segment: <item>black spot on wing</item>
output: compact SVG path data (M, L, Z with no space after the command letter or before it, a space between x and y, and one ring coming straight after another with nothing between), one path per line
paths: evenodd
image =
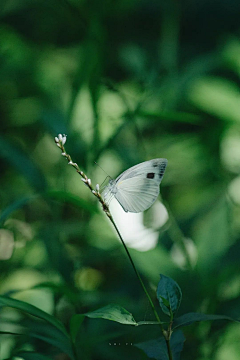
M166 163L162 163L164 164L161 164L161 166L159 170L159 173L158 173L160 180L162 178L166 168L167 164Z
M153 173L147 173L147 178L152 179L154 179L155 174Z

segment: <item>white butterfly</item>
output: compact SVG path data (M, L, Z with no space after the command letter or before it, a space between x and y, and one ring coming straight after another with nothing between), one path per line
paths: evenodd
M128 169L121 174L114 180L110 180L103 193L103 197L107 204L109 204L113 196L115 197L126 213L127 212L131 212L136 213L141 212L149 208L156 200L159 194L159 186L163 176L167 163L167 159L157 158L136 165Z

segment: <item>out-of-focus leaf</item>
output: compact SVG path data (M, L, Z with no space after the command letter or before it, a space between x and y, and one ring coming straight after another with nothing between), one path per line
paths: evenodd
M52 360L51 358L45 355L42 355L42 354L30 351L21 351L14 355L17 357L22 358L25 360Z
M240 94L239 89L237 85L223 78L211 77L206 77L204 78L198 79L190 89L189 97L194 104L212 115L214 115L223 120L228 121L233 121L239 123L240 119L239 112L240 114Z
M182 112L165 112L159 113L149 112L142 110L141 110L137 112L139 116L152 120L160 121L164 121L169 122L169 121L174 122L179 122L193 124L199 124L201 121L201 117L198 115Z
M45 189L46 185L45 178L41 172L30 159L30 157L19 148L15 145L10 143L9 141L5 139L0 136L0 157L2 158L14 167L20 172L21 172L28 181L36 190L41 191Z
M75 314L77 315L73 315L70 321L70 328L71 336L74 342L75 342L77 334L80 328L85 317L84 315L80 314Z
M72 345L70 338L68 337L55 327L48 323L37 320L28 320L23 320L24 326L20 327L18 324L6 323L7 328L8 326L15 325L8 330L1 330L0 332L1 334L16 335L20 336L22 335L34 338L39 339L47 343L52 345L63 352L63 353L68 355L72 359L74 358L73 354ZM9 330L12 328L12 331Z
M52 190L44 193L43 194L44 197L58 200L61 202L67 202L77 207L85 210L92 214L93 214L99 211L98 210L97 206L94 206L90 203L84 200L79 197L64 191L56 191Z
M55 327L68 337L68 335L63 325L59 320L45 312L32 305L22 301L10 298L7 298L3 296L0 296L0 307L4 307L5 306L14 308L25 312L36 317L46 321Z
M231 213L231 209L229 205L225 199L221 199L212 210L205 215L198 224L195 231L195 237L198 253L198 259L197 266L201 268L201 272L202 276L207 273L218 264L222 255L227 251L231 244L229 240L229 221Z
M176 282L172 279L168 277L161 274L157 289L157 297L158 299L163 312L168 315L171 316L177 311L180 305L182 297L182 293L180 288Z
M73 195L64 191L58 191L50 190L39 194L27 196L17 200L4 209L0 215L0 224L2 224L11 214L13 212L21 208L27 204L28 203L35 200L36 199L41 196L45 198L58 200L62 202L67 202L77 207L85 210L93 214L97 212L98 212L98 210L97 206L91 205L89 202L85 201L79 197Z
M118 305L112 304L109 305L99 309L92 312L85 313L84 315L90 318L100 318L109 320L128 325L133 325L137 326L138 325L134 318L133 318L132 314L122 307Z
M222 320L227 320L235 322L240 322L240 319L234 319L228 316L224 315L213 315L209 314L193 313L187 313L175 319L173 323L173 329L176 328L190 325L194 323L195 322L205 321Z
M144 351L146 355L150 358L152 358L158 360L169 360L168 352L166 342L164 338L162 336L162 338L150 340L142 343L136 344L135 346ZM173 360L179 360L181 352L183 349L185 338L182 332L183 331L177 331L172 334L170 341L170 345L173 357Z
M63 353L69 355L71 359L75 359L74 358L71 341L69 337L64 334L59 330L51 325L47 323L42 323L34 321L26 321L26 325L27 331L28 336L36 338L46 342L61 350Z
M64 245L59 242L59 236L60 232L58 228L51 227L51 224L47 224L44 228L40 230L40 236L45 245L48 254L49 260L52 266L60 274L67 284L72 284L73 282L72 276L74 269L74 265L69 256L66 256L66 249Z
M10 214L16 210L20 209L21 208L29 202L36 199L39 195L31 195L33 196L28 196L20 199L16 201L11 204L6 208L3 210L0 216L0 224L1 224L8 218Z

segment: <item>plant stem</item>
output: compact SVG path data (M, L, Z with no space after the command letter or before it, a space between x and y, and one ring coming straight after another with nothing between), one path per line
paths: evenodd
M134 263L127 247L115 223L110 213L111 212L106 212L107 215L114 227L122 243L130 261L144 291L148 299L153 311L156 318L159 324L164 337L166 342L169 359L169 360L173 360L172 352L171 349L170 345L171 329L171 324L167 332L163 329L162 323L153 303L153 302L148 292Z
M130 261L143 289L148 299L154 313L156 318L160 325L162 330L163 330L162 323L157 312L150 296L143 282L137 269L136 268L131 256L127 247L116 225L111 215L109 214L107 214L107 215L112 223L122 243Z
M170 339L166 339L165 338L167 347L169 358L169 360L173 360L172 351L171 350L170 343Z

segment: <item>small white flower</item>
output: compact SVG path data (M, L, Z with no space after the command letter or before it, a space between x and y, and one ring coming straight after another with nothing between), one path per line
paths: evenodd
M62 156L66 156L66 153L64 152L62 152Z
M61 143L63 138L62 134L58 134L58 138Z
M62 146L58 143L55 144L59 147L60 147Z
M58 137L55 137L55 142L58 143L59 141Z
M89 182L88 181L87 179L83 178L80 179L85 183Z
M73 165L73 162L71 161L68 162L69 165Z
M64 145L65 144L67 139L67 135L63 134L62 141L62 145Z
M92 190L92 194L93 192L94 196L97 192L94 190Z
M91 181L90 177L87 181L89 185L90 187L91 185Z
M96 190L98 193L100 188L99 184L96 184Z
M81 171L80 170L80 175L83 176L85 174Z

